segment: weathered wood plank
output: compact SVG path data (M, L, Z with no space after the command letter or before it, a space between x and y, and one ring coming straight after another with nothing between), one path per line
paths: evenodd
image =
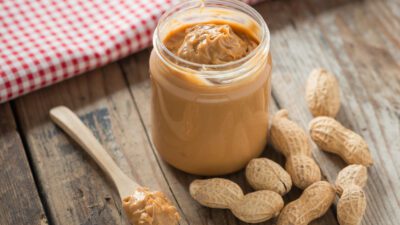
M16 100L16 107L31 153L38 174L38 178L43 186L44 195L48 206L52 221L57 224L129 224L121 211L120 200L115 189L111 186L110 182L90 158L70 139L50 121L48 113L51 108L58 105L66 105L76 112L105 147L117 163L127 174L140 183L154 189L163 191L174 201L168 185L153 153L131 97L118 66L112 64L87 74L42 90ZM186 224L184 220L181 224Z
M398 160L400 156L400 109L399 42L398 35L400 31L398 10L400 5L387 1L346 1L335 7L327 1L292 1L287 4L282 4L286 11L278 16L273 12L280 9L271 9L267 4L262 6L266 10L265 14L271 24L284 20L292 20L292 23L282 24L272 30L272 49L275 65L273 75L273 94L280 106L289 109L292 118L306 128L311 116L306 106L304 98L298 98L304 95L304 85L310 71L316 67L323 67L327 68L336 74L341 86L342 108L337 119L346 126L354 130L365 138L371 149L375 162L374 166L369 170L369 181L366 188L368 203L365 218L362 224L397 224L400 218L400 169ZM314 154L328 180L333 182L338 172L345 164L341 159L331 154L326 154L314 148Z
M183 210L185 216L191 224L208 225L235 224L246 224L234 218L232 214L226 210L210 209L201 206L192 199L188 192L190 182L201 177L188 174L178 171L170 166L157 155L165 175L168 180L172 190ZM151 83L149 79L148 62L150 50L146 50L126 59L122 60L121 65L129 82L131 91L141 117L146 128L146 131L150 137L151 124L150 117ZM239 172L225 177L236 182L244 189L246 193L253 191L246 181L243 171ZM284 158L269 146L265 150L262 155L278 162L283 166L284 164ZM313 225L322 224L326 225L331 224L337 224L333 211L330 211L323 217L315 221ZM296 199L301 194L301 190L294 188L285 198L286 203ZM271 99L271 113L276 112L278 108L273 99ZM260 224L274 224L274 219ZM155 149L154 144L151 148Z
M24 148L17 130L14 118L9 103L0 104L0 224L5 225L11 225L15 224L22 225L43 225L47 224L47 220L32 174L26 155Z

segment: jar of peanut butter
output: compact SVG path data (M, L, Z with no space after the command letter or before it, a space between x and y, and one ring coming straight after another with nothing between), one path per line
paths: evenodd
M186 172L199 175L220 175L234 172L244 167L249 160L260 155L266 145L270 96L271 90L270 85L271 75L270 36L268 28L262 17L252 8L246 4L235 0L193 0L180 3L165 13L160 20L153 36L153 49L150 59L150 71L152 83L152 139L157 150L163 159L173 166Z

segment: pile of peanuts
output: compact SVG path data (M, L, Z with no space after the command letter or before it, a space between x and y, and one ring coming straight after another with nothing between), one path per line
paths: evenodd
M235 183L227 179L215 178L193 181L190 186L190 195L202 205L211 208L230 209L233 214L242 221L249 223L258 223L277 217L276 225L306 225L325 214L333 203L337 194L339 198L337 205L337 217L340 225L356 225L360 224L366 208L366 196L363 190L367 180L367 167L371 166L373 161L366 142L361 136L346 128L334 119L340 108L340 90L335 76L323 69L316 69L311 72L306 85L306 101L311 112L314 117L309 124L309 135L320 149L338 155L350 165L342 169L338 174L334 186L326 181L321 181L321 170L313 158L310 144L306 132L297 124L289 119L287 109L282 109L273 116L270 131L271 146L286 157L285 169L275 162L266 158L257 158L250 161L247 166L245 173L247 181L255 191L247 194ZM292 183L297 187L304 190L299 198L285 205L282 196L291 191Z

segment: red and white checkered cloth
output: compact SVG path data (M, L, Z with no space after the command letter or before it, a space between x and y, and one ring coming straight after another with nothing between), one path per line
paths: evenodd
M156 26L158 19L164 11L182 0L118 0L106 1L96 0L0 0L0 103L32 91L106 64L149 46L152 40L152 33ZM260 0L244 0L250 4Z

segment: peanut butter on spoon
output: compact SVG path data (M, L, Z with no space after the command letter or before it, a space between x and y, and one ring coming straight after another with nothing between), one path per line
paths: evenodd
M167 198L163 193L158 191L152 192L145 188L141 187L136 189L133 195L128 196L123 199L123 207L131 223L135 224L146 225L157 225L172 224L176 224L179 219L179 215L176 210L171 204Z
M151 192L149 189L141 186L131 179L118 167L110 156L97 140L92 133L71 110L63 106L59 106L50 110L50 115L51 119L84 149L96 162L102 169L112 180L117 188L122 201L122 205L129 220L133 225L176 225L179 221L179 215L176 209L163 193L158 191Z

